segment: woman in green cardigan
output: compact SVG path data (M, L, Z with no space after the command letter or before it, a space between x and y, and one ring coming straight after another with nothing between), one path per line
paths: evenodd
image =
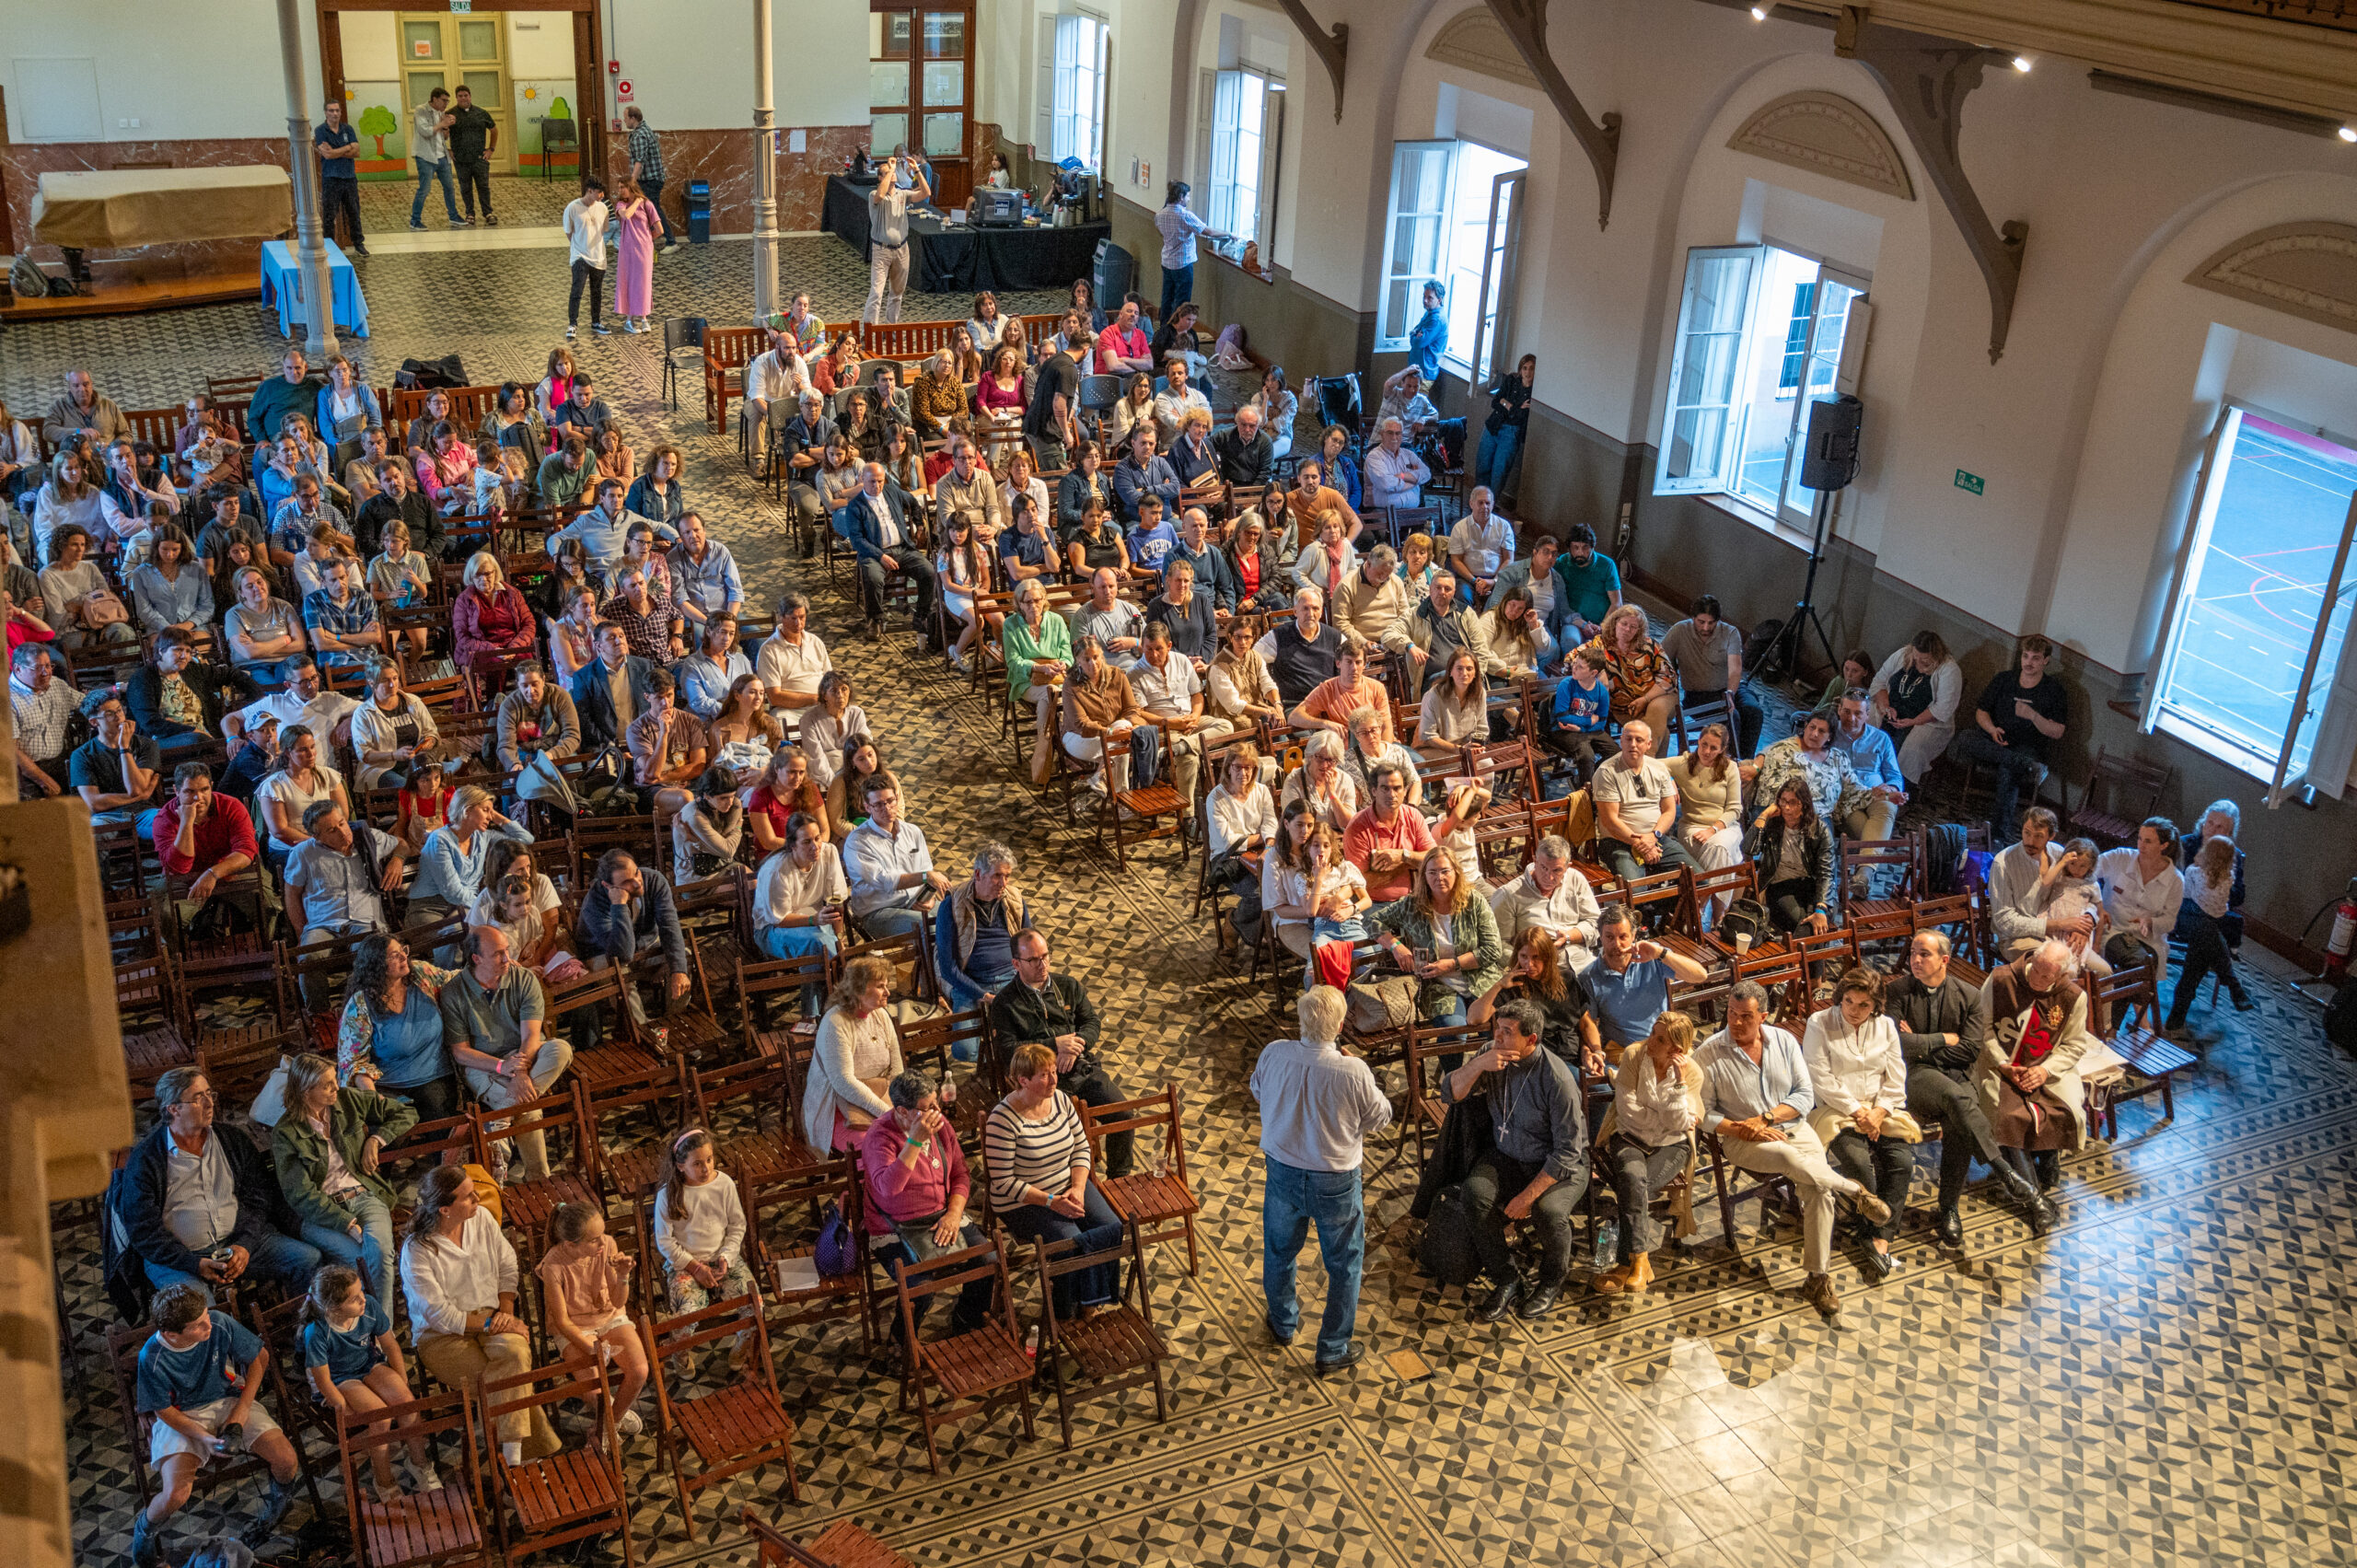
M1448 854L1435 849L1424 858L1411 894L1371 909L1364 918L1372 928L1389 935L1386 945L1400 969L1420 978L1418 1010L1429 1023L1464 1024L1469 1001L1485 993L1502 975L1507 957L1492 912Z
M281 1188L300 1221L302 1237L332 1260L357 1268L368 1295L389 1304L395 1250L392 1229L393 1189L378 1173L379 1154L414 1126L418 1114L409 1103L363 1089L338 1087L333 1063L308 1052L293 1058L287 1073L284 1113L273 1134L273 1155Z
M1045 588L1038 578L1028 578L1017 585L1013 603L1017 613L1004 623L1002 638L1012 703L1018 710L1028 703L1035 708L1035 743L1031 765L1033 784L1043 786L1049 782L1053 742L1061 728L1059 709L1062 678L1072 665L1073 650L1069 624L1062 615L1048 612Z

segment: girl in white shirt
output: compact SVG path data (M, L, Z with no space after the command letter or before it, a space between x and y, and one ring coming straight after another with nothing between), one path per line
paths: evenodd
M747 1216L734 1179L718 1170L715 1142L709 1132L699 1127L681 1132L666 1149L665 1175L655 1203L654 1241L669 1290L672 1312L678 1316L698 1311L718 1300L753 1295L752 1274L740 1255L747 1233ZM749 1328L737 1336L735 1353L740 1362L751 1340Z
M1888 1245L1900 1225L1913 1167L1912 1120L1891 1121L1906 1109L1906 1071L1896 1024L1883 1009L1884 981L1878 972L1860 965L1842 974L1836 1004L1811 1016L1802 1046L1816 1101L1809 1124L1826 1144L1829 1163L1888 1203L1888 1216L1878 1225L1866 1221L1873 1247L1867 1256L1869 1279L1879 1281L1895 1270Z

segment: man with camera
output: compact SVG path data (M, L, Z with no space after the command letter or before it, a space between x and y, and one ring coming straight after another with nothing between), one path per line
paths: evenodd
M867 199L870 238L871 286L862 315L862 323L897 322L908 284L910 261L909 235L909 206L929 203L932 192L921 160L905 160L897 153L887 159Z

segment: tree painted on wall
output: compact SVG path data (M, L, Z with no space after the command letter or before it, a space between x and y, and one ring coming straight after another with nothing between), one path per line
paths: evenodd
M377 104L364 110L354 127L360 134L373 137L376 142L376 157L381 160L389 157L383 145L384 136L399 132L399 122L385 105Z
M552 119L568 119L572 117L570 109L564 98L558 96L552 101L547 117Z

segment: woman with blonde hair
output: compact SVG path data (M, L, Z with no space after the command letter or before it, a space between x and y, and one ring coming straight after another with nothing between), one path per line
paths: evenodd
M323 761L325 743L306 725L282 726L275 767L260 784L254 796L268 832L264 854L273 869L281 869L296 846L311 836L302 822L308 807L319 800L332 800L349 810L350 803L342 774Z
M522 592L506 584L500 557L485 550L470 557L462 572L463 587L452 604L453 659L460 671L473 673L482 692L496 691L504 682L505 668L518 660L530 657L536 649L537 621Z
M889 959L865 955L845 964L830 995L814 1043L802 1105L802 1132L808 1146L819 1150L853 1150L872 1121L891 1110L885 1090L904 1066L899 1033L891 1012L891 991L896 970Z
M1420 980L1419 1012L1429 1023L1465 1023L1469 1002L1492 988L1505 966L1506 955L1492 912L1449 854L1427 854L1409 895L1375 907L1366 916L1370 928L1391 935L1387 946L1398 968Z
M372 658L363 670L366 696L351 714L351 744L362 789L404 788L417 769L430 765L439 733L430 712L417 696L405 691L403 671L398 659Z
M1595 1281L1599 1295L1643 1294L1655 1278L1649 1258L1664 1240L1663 1225L1653 1216L1652 1204L1693 1166L1695 1132L1701 1122L1702 1074L1693 1059L1694 1021L1685 1013L1666 1010L1656 1016L1647 1040L1625 1052L1614 1076L1613 1131L1605 1146L1605 1158L1618 1201L1621 1259L1618 1268Z
M1671 664L1651 634L1645 611L1638 605L1624 603L1607 613L1590 647L1598 653L1612 692L1611 717L1616 725L1642 718L1655 736L1664 736L1677 692Z

